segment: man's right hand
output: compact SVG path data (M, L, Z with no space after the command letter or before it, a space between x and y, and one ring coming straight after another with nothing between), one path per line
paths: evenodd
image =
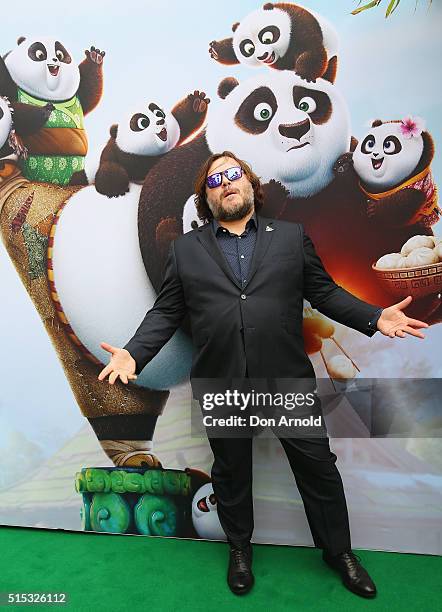
M103 381L109 374L109 384L114 384L115 380L119 377L124 384L128 384L128 380L133 380L137 378L135 374L136 368L136 362L126 349L118 348L112 346L104 342L100 342L100 346L112 355L111 359L108 365L104 367L98 376L98 380Z

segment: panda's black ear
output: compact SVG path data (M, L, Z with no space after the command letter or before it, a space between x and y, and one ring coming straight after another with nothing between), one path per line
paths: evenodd
M377 127L381 126L383 122L381 121L383 120L377 119L373 121L371 127Z
M26 40L26 37L22 36L20 36L17 40L17 45L19 45Z
M239 22L235 22L232 26L232 30L234 33L240 24Z
M217 91L218 95L221 99L225 99L231 92L235 87L239 85L239 82L233 77L227 77L221 81L218 87Z
M112 138L116 138L118 130L118 124L113 124L110 128L110 134Z
M274 7L275 6L271 3L266 3L263 7L264 10L272 10Z

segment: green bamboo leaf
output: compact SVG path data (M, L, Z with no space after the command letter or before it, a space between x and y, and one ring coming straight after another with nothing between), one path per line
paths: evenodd
M387 8L386 14L386 18L392 13L393 13L395 9L396 9L400 2L400 0L391 0Z
M352 11L351 14L354 15L358 14L361 12L379 5L381 1L382 0L373 0L367 4Z

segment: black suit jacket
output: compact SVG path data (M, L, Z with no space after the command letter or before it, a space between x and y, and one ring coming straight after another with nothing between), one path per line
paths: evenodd
M311 240L305 233L302 224L267 218L259 215L258 231L247 284L242 287L229 265L217 241L211 222L182 235L171 243L165 267L164 280L155 302L128 343L124 346L136 361L138 374L166 343L180 325L187 311L190 319L194 348L190 378L218 378L243 377L248 367L248 376L252 378L315 378L313 366L305 351L302 330L304 297L312 307L334 320L370 336L377 330L367 325L380 307L366 303L336 284L324 268Z

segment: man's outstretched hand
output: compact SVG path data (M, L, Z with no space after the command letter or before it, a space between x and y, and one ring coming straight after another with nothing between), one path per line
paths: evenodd
M104 367L98 376L98 380L103 381L109 374L109 384L114 384L115 380L119 377L124 384L128 384L128 380L133 380L137 378L135 374L136 368L136 363L130 354L126 349L118 348L112 346L104 342L100 342L100 346L111 354L112 356L109 364Z
M423 339L425 337L423 333L417 330L420 328L424 328L428 327L428 324L420 320L408 317L401 311L408 306L412 300L412 296L408 296L398 303L386 308L384 308L377 322L377 329L383 334L390 337L405 337L406 333Z

